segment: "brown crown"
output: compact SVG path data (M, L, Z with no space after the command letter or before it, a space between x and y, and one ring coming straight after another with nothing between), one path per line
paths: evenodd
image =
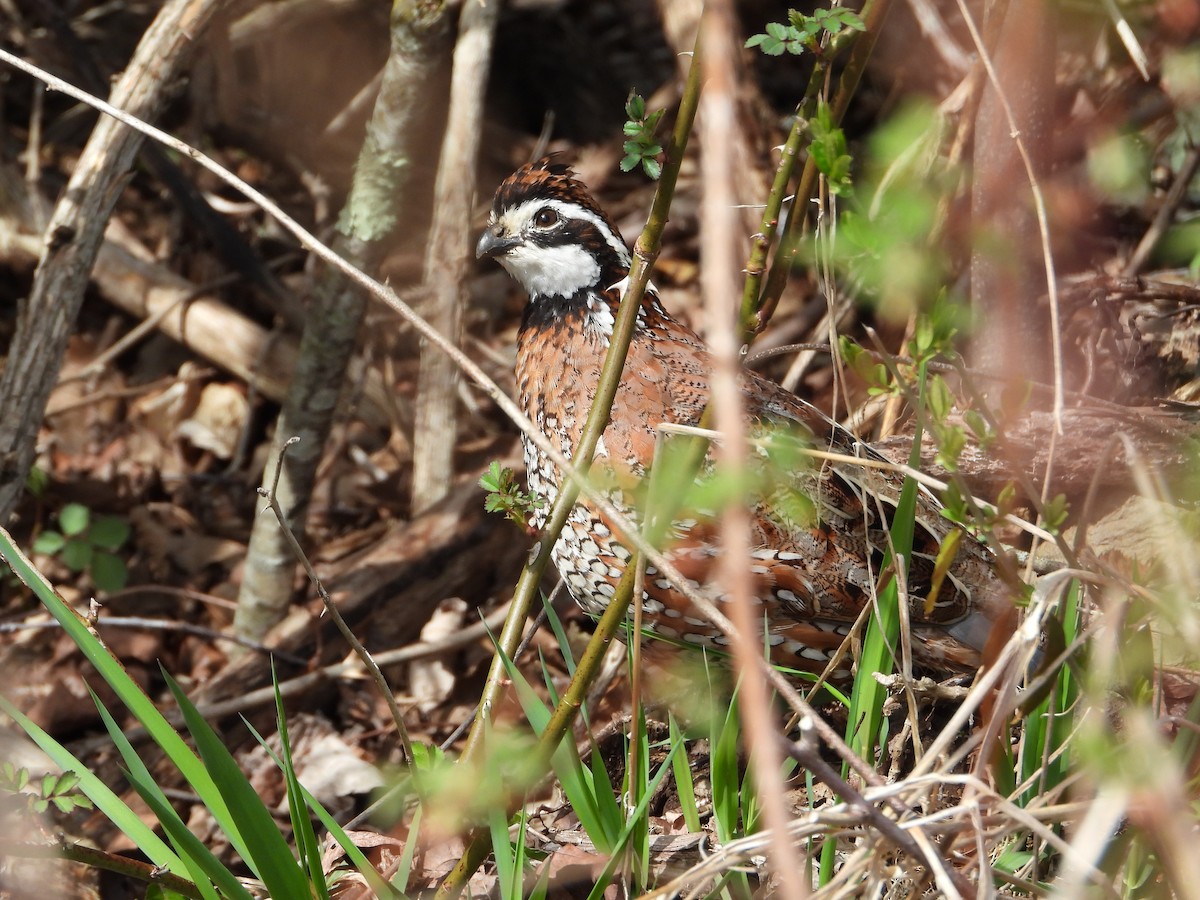
M545 156L535 161L525 164L506 179L498 188L493 203L493 212L498 216L503 210L517 206L531 199L550 199L574 203L596 214L607 223L614 234L618 233L583 183L577 179L573 170L565 163L555 161L554 156Z

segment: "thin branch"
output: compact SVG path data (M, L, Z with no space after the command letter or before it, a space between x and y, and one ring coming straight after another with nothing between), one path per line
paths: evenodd
M115 873L151 885L157 885L166 890L194 900L202 900L205 896L193 882L151 864L116 853L112 853L66 841L56 844L48 844L12 841L5 841L5 855L16 858L43 858L67 860L93 868Z
M789 755L840 798L861 814L865 821L914 859L922 860L929 871L933 873L944 895L950 897L969 896L974 893L962 874L945 865L938 854L931 851L931 847L923 846L877 806L870 802L821 757L812 738L812 720L802 719L799 724L800 738L793 742L778 734L776 739Z
M294 665L305 666L307 661L295 655L279 651L263 644L223 632L186 622L173 620L152 619L143 617L110 617L100 616L93 623L98 627L106 627L181 633L203 638L210 641L228 641L264 654L269 654ZM0 623L0 634L14 633L19 631L62 628L57 621L40 622L14 622Z
M388 706L400 739L405 763L411 763L414 759L411 743L397 702L378 665L369 652L348 626L320 579L288 523L275 492L288 448L300 440L293 436L283 443L277 461L274 482L270 490L259 487L258 492L266 499L297 559L302 565L336 627L367 669Z

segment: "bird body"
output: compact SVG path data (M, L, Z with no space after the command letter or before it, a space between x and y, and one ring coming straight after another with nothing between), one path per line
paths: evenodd
M765 447L773 441L819 447L850 456L881 458L816 408L752 371L741 373L741 398L756 448L760 478L751 498L751 570L774 662L801 670L820 673L873 597L888 540L887 529L900 492L900 479L893 474L846 464L799 463L782 474L771 467ZM566 166L546 158L522 167L500 185L476 255L495 257L529 294L517 342L516 379L520 405L539 430L569 459L579 440L600 379L630 261L628 248L603 211ZM712 361L700 337L668 314L651 287L643 299L610 416L597 448L595 465L613 505L638 520L637 497L653 459L659 425L697 426L708 403ZM909 609L915 662L941 673L969 671L979 666L982 650L997 628L1009 627L1012 603L987 549L965 534L936 600L926 603L939 545L957 526L944 518L934 497L922 493L908 577ZM589 613L600 615L608 604L631 556L625 536L585 497L575 505L551 555L573 598ZM644 627L667 640L721 649L729 642L676 588L651 566L642 599ZM682 573L716 600L710 581L720 551L714 519L702 510L684 509L672 524L667 555ZM524 452L530 494L547 501L532 517L540 529L563 478L549 457L526 438Z

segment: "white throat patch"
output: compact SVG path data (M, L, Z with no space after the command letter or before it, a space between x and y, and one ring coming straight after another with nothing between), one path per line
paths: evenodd
M532 299L541 296L554 296L569 297L582 289L595 286L600 274L599 264L587 250L579 245L568 244L554 247L517 246L498 257L498 261L525 289Z

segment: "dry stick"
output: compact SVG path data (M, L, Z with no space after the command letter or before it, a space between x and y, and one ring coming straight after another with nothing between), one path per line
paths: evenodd
M1042 818L1059 817L1082 808L1077 805L1036 812L1020 808L996 794L972 776L947 774L922 776L864 791L862 795L866 803L874 805L883 801L905 810L917 805L920 798L913 793L944 789L947 785L968 787L985 797L990 804L1007 815L1018 826L1043 835L1064 856L1073 855L1071 847L1042 823ZM748 860L760 854L770 838L767 834L760 832L726 844L699 864L669 883L661 886L643 899L677 897L684 886L694 886L703 878L718 876L740 861ZM855 815L848 804L843 803L831 808L812 810L788 823L788 835L797 840L839 828L850 834L864 823L861 815ZM960 805L898 823L899 828L907 832L923 831L955 834L962 831L962 826L944 825L942 821L971 808ZM965 862L970 861L959 855L954 861ZM1094 880L1098 875L1093 868L1090 872Z
M1169 225L1175 213L1184 199L1200 165L1200 146L1193 146L1189 151L1179 171L1153 221L1124 266L1121 273L1122 278L1133 278L1138 275Z
M261 653L271 654L284 661L302 667L307 661L295 655L278 651L261 643L187 622L139 617L101 617L96 619L94 624L99 627L106 627L181 633L203 638L210 641L229 641ZM0 623L0 634L11 633L19 631L62 628L57 621L41 622L16 622Z
M411 743L398 704L378 665L344 620L302 548L286 518L276 495L276 490L287 450L300 440L296 437L290 437L281 447L276 465L275 479L270 490L259 487L258 492L266 499L297 559L302 565L336 627L364 664L386 702L400 738L405 763L411 763L414 759Z
M6 411L0 426L0 522L7 518L20 495L34 454L35 440L66 346L102 236L124 178L143 139L112 119L101 119L94 129L51 218L33 288L22 309L10 356L23 364L8 366L0 379L0 404ZM111 92L115 102L130 108L138 118L154 118L166 103L168 86L190 58L196 39L220 4L214 0L173 0L164 5L138 44L133 57ZM4 58L17 59L6 52Z
M794 760L861 814L865 820L912 858L923 860L929 871L933 873L943 893L949 896L968 896L973 893L963 874L947 867L930 846L917 843L914 836L900 827L895 820L889 818L874 804L869 802L831 766L822 759L813 742L811 720L803 720L799 723L800 739L793 742L781 735L775 735L776 740Z
M735 201L733 161L726 135L736 126L733 102L736 89L733 13L729 0L708 0L702 21L705 87L700 121L702 201L701 210L701 285L713 363L711 405L717 429L725 439L717 447L719 473L739 484L747 466L746 426L739 383L742 330L729 327L738 320L738 277L732 242L738 223ZM801 867L795 864L796 851L785 835L787 818L781 772L783 759L773 735L768 692L760 671L751 660L761 655L761 644L753 638L757 631L750 567L750 512L744 503L734 501L721 512L719 528L722 552L718 558L717 579L722 596L731 604L736 630L732 648L742 677L740 710L754 763L752 771L765 822L773 837L770 849L774 871L785 900L797 900L808 893L800 877ZM780 202L788 173L776 178L775 198Z
M90 868L111 872L149 885L153 884L184 897L201 900L205 897L195 883L152 864L116 853L108 852L67 841L64 837L59 843L51 844L11 841L5 840L5 854L11 858L66 860L82 864Z
M412 661L441 654L487 638L502 623L507 611L503 606L480 622L439 641L417 643L373 655L374 662L381 667ZM285 699L309 693L324 683L358 676L362 670L359 662L343 661L279 682L278 694ZM201 716L211 721L242 713L254 708L273 704L277 696L274 685L257 689L228 700L197 705L197 709ZM78 756L112 745L111 740L105 735L81 741L75 750ZM139 725L125 729L123 733L132 743L149 736L144 728ZM177 726L183 723L183 715L176 710L163 713L170 723Z
M670 578L687 598L725 634L732 637L736 628L713 603L690 587L682 573L642 535L632 521L587 483L586 474L562 454L560 449L546 438L500 387L479 366L433 328L386 285L382 285L324 245L270 199L195 148L0 48L0 59L64 93L91 106L193 159L196 163L248 197L294 236L300 244L390 307L427 340L440 346L521 431L541 450L570 481L563 491L581 491L666 578ZM816 729L826 744L848 763L868 784L882 784L882 778L847 747L839 735L817 716ZM796 712L818 715L791 684L761 658L756 658L774 687ZM643 290L650 273L643 267L653 257L641 238L634 251L634 268L628 291ZM657 195L648 226L655 224L651 235L660 235L665 221L665 198L661 205ZM550 552L544 547L538 553L541 568L533 574L531 591L535 589ZM664 181L676 175L664 165Z
M476 178L476 161L482 125L484 99L500 0L474 0L463 4L453 61L448 118L443 138L434 193L434 215L425 256L424 275L429 323L452 341L459 342L463 307L466 300L465 282L470 259L470 225ZM456 441L458 368L438 347L424 343L420 356L416 418L414 433L412 511L420 513L445 496L454 478L453 451Z
M290 373L295 365L297 344L287 340L270 345L270 334L256 323L229 308L215 297L197 294L197 286L147 260L120 242L117 228L110 222L106 238L99 251L90 277L105 300L137 318L154 318L160 332L253 386L273 400L282 401L286 392L285 373ZM0 243L36 260L41 242L39 238L17 232L15 225L22 224L11 218L0 218ZM270 353L263 371L255 371L252 360L262 357L269 345ZM379 413L369 404L365 415L378 419Z

